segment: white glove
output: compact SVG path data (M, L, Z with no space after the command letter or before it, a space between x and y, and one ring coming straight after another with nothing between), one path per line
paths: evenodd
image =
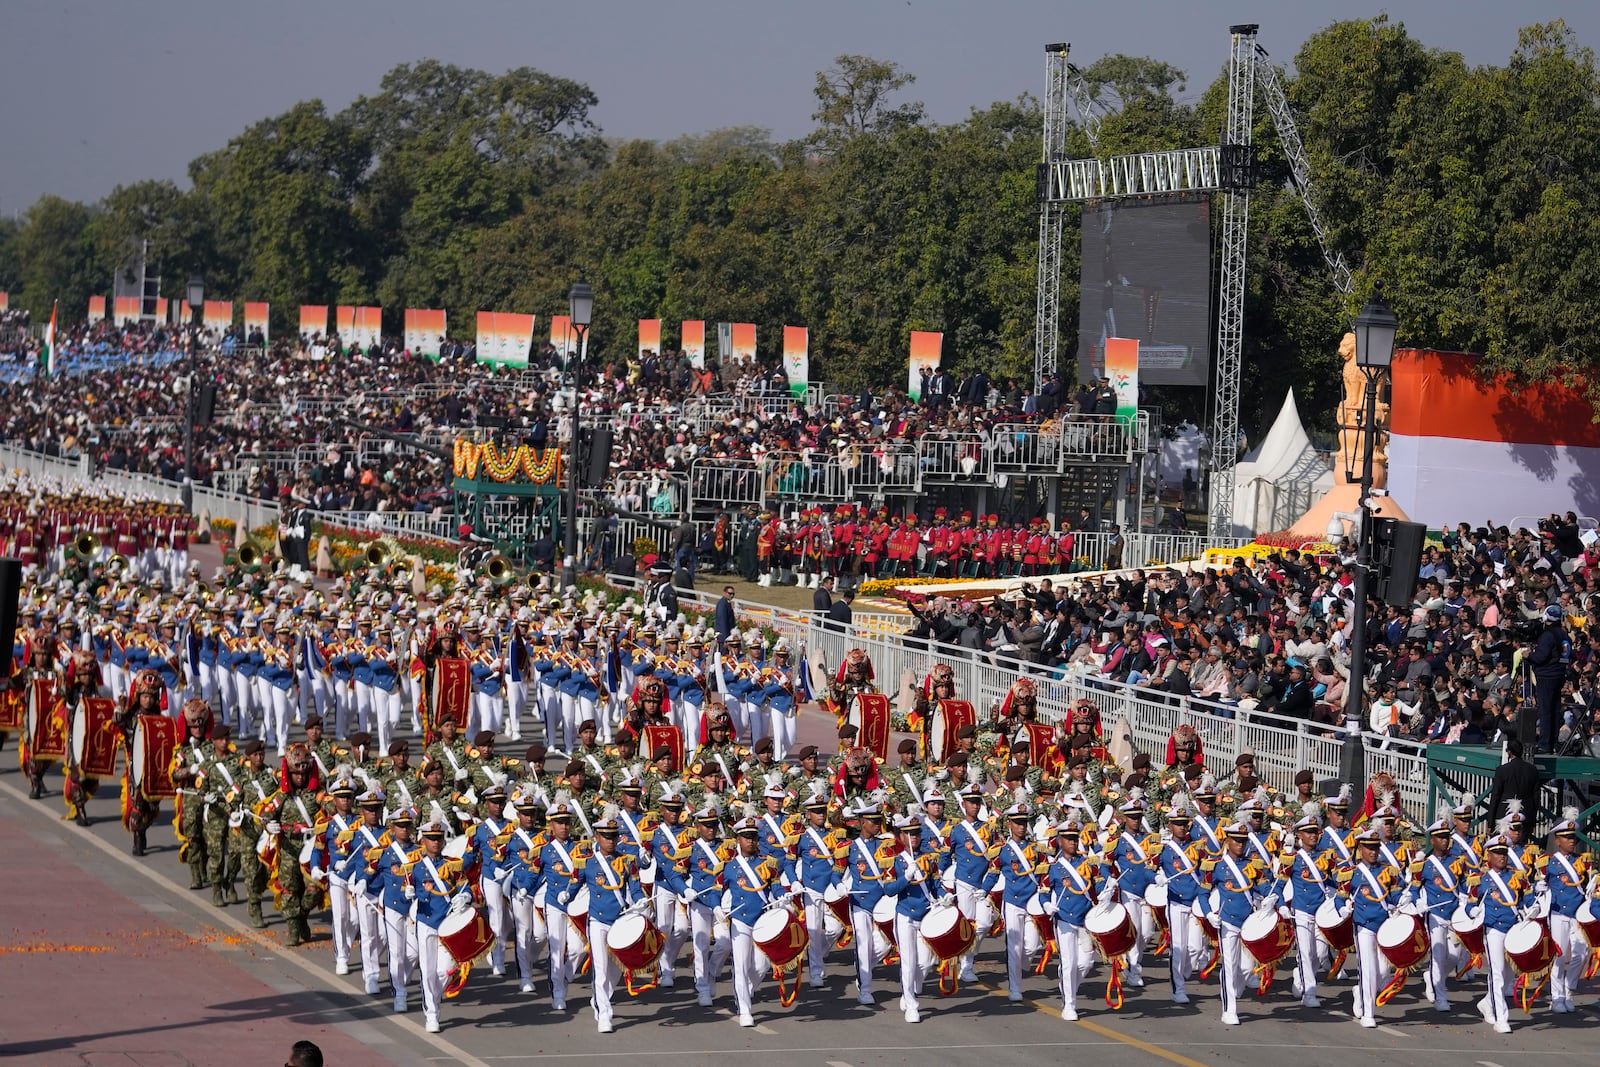
M282 833L282 824L275 820L271 820L266 825L266 831L269 836L276 837Z
M1286 920L1291 920L1293 919L1291 908L1287 905L1281 905L1277 908L1277 912L1280 917Z
M698 898L698 892L691 888L685 890L678 898L680 902L686 906L693 903Z
M1058 904L1053 900L1045 900L1042 904L1042 908L1045 914L1052 917L1056 915L1058 911Z
M1415 897L1413 889L1408 888L1400 895L1399 902L1401 906L1408 906L1414 903Z
M235 811L230 814L228 821L229 829L237 829L243 825L243 812L239 811Z
M451 904L452 908L462 908L471 906L473 898L470 888L462 888L455 893L451 900Z
M1159 872L1154 876L1154 885L1164 887L1168 885L1168 879L1164 872Z
M360 879L353 883L351 888L356 896L361 897L367 896L368 882L364 879Z
M313 881L325 881L328 877L328 871L320 867L314 867L311 872L311 877Z
M1523 920L1531 920L1537 917L1540 909L1537 903L1524 906L1519 910L1519 914Z
M1535 894L1542 894L1546 892L1548 888L1548 884L1546 879L1541 877L1534 884L1534 890Z
M562 906L564 906L570 902L571 894L569 890L562 890L557 896L557 903Z
M1470 897L1464 893L1458 893L1456 898L1459 907L1469 909L1472 902Z
M719 907L714 910L713 918L715 923L720 924L728 921L729 915L726 909Z
M530 895L528 891L525 887L519 887L512 891L512 897L514 902L521 903L525 902L529 899Z
M1262 906L1264 910L1274 910L1279 906L1281 899L1277 893L1271 893L1265 899Z
M1220 927L1220 913L1213 911L1207 914L1206 918L1214 928Z
M1347 901L1343 906L1338 909L1338 913L1341 919L1349 918L1353 913L1353 903Z
M1116 890L1115 885L1108 884L1101 891L1097 899L1099 904L1103 905L1111 902L1115 896ZM1053 908L1053 905L1047 905L1048 908Z
M454 776L454 780L459 781L466 780L469 776L469 772L464 768L457 770Z
M416 893L414 885L407 883L404 888L404 897L408 900L415 900Z

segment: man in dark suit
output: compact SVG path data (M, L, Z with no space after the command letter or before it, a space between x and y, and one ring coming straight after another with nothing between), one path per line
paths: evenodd
M717 602L714 615L714 628L718 638L719 647L724 646L728 636L737 626L735 606L735 590L731 585L723 588L723 595Z
M826 574L821 580L818 587L813 593L813 611L823 618L827 617L833 605L832 594L834 586L834 577Z
M1523 746L1519 739L1513 738L1506 742L1508 760L1494 771L1489 810L1491 826L1506 814L1506 802L1512 799L1519 799L1530 823L1537 819L1540 777L1537 767L1523 758Z
M842 595L841 599L832 603L827 615L829 628L842 631L848 631L853 623L853 615L851 605L855 595L854 590L846 590Z

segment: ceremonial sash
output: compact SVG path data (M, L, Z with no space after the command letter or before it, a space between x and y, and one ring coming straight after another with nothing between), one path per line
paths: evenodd
M1380 881L1363 861L1358 867L1369 885L1376 901L1383 902L1387 895Z
M1582 879L1571 862L1564 853L1557 852L1551 853L1551 858L1559 863L1565 868L1570 885L1576 887L1581 883Z
M556 849L569 874L574 872L574 869L570 854L560 841L551 837L549 844Z
M1254 885L1245 876L1233 857L1225 855L1222 858L1230 872L1236 881L1236 884L1241 891L1249 891Z
M1182 863L1182 867L1178 874L1187 874L1194 871L1194 865L1187 853L1177 842L1171 841L1165 842L1165 847L1172 850Z
M1060 864L1066 872L1073 878L1074 885L1078 892L1085 893L1088 891L1088 883L1082 876L1075 865L1070 862L1064 861Z
M1322 885L1326 880L1317 865L1314 858L1303 847L1297 850L1297 855L1304 864L1307 880Z
M865 840L858 838L856 844L861 847L861 852L867 866L870 870L872 879L877 880L881 880L881 870L877 863L872 849L865 846Z
M1436 855L1430 855L1429 860L1438 872L1442 881L1443 889L1447 892L1454 892L1456 887L1456 880L1444 862Z
M450 896L450 891L430 858L426 855L421 858L423 863L435 884L440 896Z
M1488 875L1503 896L1502 903L1508 907L1516 907L1516 898L1498 871L1488 870Z

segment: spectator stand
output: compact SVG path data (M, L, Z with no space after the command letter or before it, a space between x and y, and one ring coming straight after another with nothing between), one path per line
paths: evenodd
M1600 759L1592 756L1538 755L1532 758L1542 780L1539 808L1528 838L1539 841L1549 833L1565 805L1579 808L1580 837L1588 849L1600 848L1600 802L1591 791L1600 778ZM1485 819L1495 771L1504 761L1502 745L1483 746L1435 743L1426 747L1429 811L1446 810L1469 795Z
M558 545L563 538L565 516L563 506L567 483L567 454L560 448L535 449L527 445L491 440L488 433L481 432L456 438L452 456L453 488L456 494L456 512L477 538L494 541L495 549L521 564L530 558L532 543L546 530Z

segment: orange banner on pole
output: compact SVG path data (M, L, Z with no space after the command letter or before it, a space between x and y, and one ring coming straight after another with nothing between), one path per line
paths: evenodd
M1105 341L1105 375L1110 378L1117 401L1116 414L1123 418L1137 418L1139 356L1140 342L1134 338L1107 337Z
M219 334L223 333L233 325L233 303L229 301L220 301L206 300L204 304L203 319L205 329L214 331Z
M9 295L7 291L0 291L0 311L4 311L9 309ZM103 302L104 298L100 298Z
M270 305L265 302L245 302L243 306L243 324L247 340L254 331L259 330L264 340L270 339L269 326L269 319Z
M404 344L409 351L435 359L439 356L442 342L446 334L447 317L445 310L413 309L407 308L404 314Z
M642 360L646 352L652 352L659 355L661 351L661 319L640 319L638 325L638 357Z
M748 360L754 360L756 353L756 325L751 323L730 323L730 346L732 358Z
M577 334L572 330L570 315L553 315L551 319L550 342L564 358L576 350L577 346Z
M157 297L154 302L154 316L157 322L168 322L168 299ZM177 304L181 303L181 301L173 300L174 310Z
M121 326L138 322L141 314L141 300L137 297L115 297L114 302L114 320L116 325Z
M328 306L324 305L317 306L303 305L299 311L299 332L309 337L326 333L328 326Z
M88 318L91 323L105 320L107 303L105 296L90 296L88 304Z
M808 330L804 327L790 326L785 325L783 335L783 368L788 381L790 394L803 399L807 391L809 379Z
M705 368L705 322L701 320L686 320L681 323L681 349L695 368Z
M910 331L910 353L908 379L908 393L913 400L920 400L923 380L922 372L925 367L930 374L939 367L942 351L942 332L920 331Z

